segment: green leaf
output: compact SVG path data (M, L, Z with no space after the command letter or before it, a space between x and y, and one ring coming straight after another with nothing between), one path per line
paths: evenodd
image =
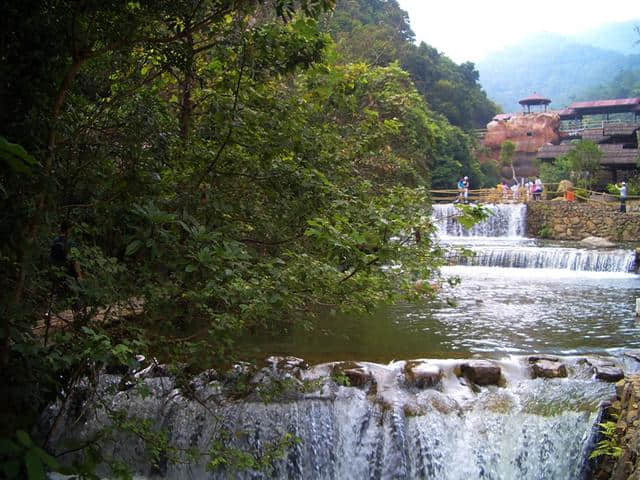
M137 252L140 248L142 244L143 243L139 240L134 240L127 246L125 252L125 256L129 256Z
M10 169L17 173L32 174L35 167L39 166L38 161L33 156L29 155L25 149L20 145L8 142L4 137L0 137L0 160L7 164Z
M25 462L27 473L28 480L45 480L45 473L42 461L38 454L36 452L34 448L26 452L25 458Z
M29 434L22 430L18 430L16 433L16 437L21 444L26 447L30 447L33 446L33 443L29 435Z
M53 470L57 470L59 468L59 464L57 460L42 449L36 446L32 449L35 453L47 466Z

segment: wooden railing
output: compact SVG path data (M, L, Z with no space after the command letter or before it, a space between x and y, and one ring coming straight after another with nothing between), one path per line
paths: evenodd
M466 200L469 203L523 203L534 199L532 194L525 186L521 186L515 190L509 188L505 190L501 187L478 189L469 190ZM465 203L464 193L456 189L449 189L447 190L431 190L433 203ZM546 199L546 189L539 195L541 199Z
M581 120L561 120L559 130L565 132L576 132L593 129L604 129L611 126L640 125L640 118L619 119L599 120L586 118Z
M534 198L534 194L522 185L516 190L509 188L505 190L500 186L492 188L477 189L469 190L466 200L469 203L489 203L493 204L512 203L524 203L537 200L547 200L552 194L556 194L558 183L545 183L541 193ZM574 188L568 192L559 193L565 200L586 202L603 205L612 205L619 202L619 195L585 189ZM465 203L464 193L456 189L430 190L433 203ZM640 201L640 195L635 196L627 196L627 201Z

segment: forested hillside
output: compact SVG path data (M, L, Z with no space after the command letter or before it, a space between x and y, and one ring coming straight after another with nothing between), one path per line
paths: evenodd
M496 101L504 111L513 112L521 110L518 100L536 91L552 100L551 108L559 109L574 101L590 88L609 82L622 71L640 67L640 54L629 55L591 45L578 43L575 39L553 34L545 33L529 37L517 45L492 54L478 63L482 84L490 98ZM633 32L632 26L627 27Z
M106 365L127 366L135 354L153 355L182 368L228 362L243 354L234 348L234 338L303 321L323 308L364 310L384 302L429 297L434 287L429 281L441 259L429 239L430 224L425 214L431 182L451 185L457 176L470 173L477 185L483 175L470 152L472 141L462 129L487 120L495 111L479 88L472 64L457 66L426 45L414 46L406 17L394 1L363 0L340 3L334 14L332 0L206 1L68 2L25 1L6 8L0 20L0 265L1 269L0 358L3 386L1 436L12 437L18 428L28 430L42 407ZM22 431L20 447L0 451L0 461L16 453L10 470L23 479L22 459L31 445ZM28 450L31 462L48 460L36 450ZM117 418L115 428L130 424L126 418ZM56 237L64 256L50 247Z
M594 86L576 94L575 99L577 100L608 99L623 98L640 97L640 69L630 69L621 71L608 81L598 85Z
M335 13L329 23L329 28L345 61L364 61L372 65L385 66L397 61L403 69L409 72L418 90L424 97L432 109L444 115L450 123L463 129L482 128L498 111L495 104L489 100L478 81L479 75L473 63L468 62L458 65L434 48L423 42L416 46L407 15L399 6L396 0L345 0L339 2Z

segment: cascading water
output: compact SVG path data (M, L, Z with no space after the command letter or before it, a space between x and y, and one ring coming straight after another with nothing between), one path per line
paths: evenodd
M143 379L148 395L140 396L134 389L111 394L104 407L86 402L82 411L71 405L61 412L53 405L50 418L56 418L60 412L64 420L53 429L53 440L62 452L66 440L83 441L93 438L101 426L109 424L108 410L126 410L128 415L146 419L168 430L170 442L184 451L195 448L206 454L200 460L186 463L161 463L152 468L143 456L143 441L121 435L104 444L103 454L132 466L135 472L145 478L197 479L216 478L351 479L406 479L421 478L441 480L583 478L586 465L586 450L597 415L597 403L613 391L612 384L592 380L584 358L568 357L562 359L570 371L569 378L553 379L531 378L526 357L508 357L491 362L501 370L502 386L475 387L457 372L462 362L425 360L413 363L438 372L438 380L432 385L419 385L409 376L407 362L393 362L387 365L359 362L357 366L368 380L360 386L338 386L327 374L333 369L331 364L319 365L298 375L301 381L316 381L316 391L287 399L233 401L224 395L222 381L205 381L185 392L169 377ZM267 464L269 474L252 469L236 472L227 469L207 467L212 444L255 454L264 454L288 433L296 440L283 458L275 458ZM99 388L105 391L119 383L119 377L104 375Z
M505 204L485 205L492 213L486 220L475 225L469 230L456 221L456 217L460 215L460 211L452 204L435 204L432 216L438 237L445 239L449 237L498 237L523 238L526 232L526 205L522 204L509 205Z
M477 224L470 229L466 229L455 220L460 213L452 204L434 205L432 217L436 228L436 235L444 243L453 246L463 246L474 252L472 256L459 253L455 249L450 252L448 258L451 262L459 265L493 267L560 269L597 272L633 272L635 268L635 252L628 250L601 250L561 246L539 246L525 237L526 229L526 205L522 204L486 205L491 214L487 220Z

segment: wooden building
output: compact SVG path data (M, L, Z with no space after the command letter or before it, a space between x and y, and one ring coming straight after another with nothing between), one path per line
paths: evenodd
M565 109L556 113L560 115L560 145L543 145L538 151L537 157L543 161L550 161L565 154L572 148L571 141L577 139L589 139L598 144L603 153L601 164L611 174L609 180L614 182L618 181L618 171L629 171L637 168L638 156L638 130L640 130L640 98L602 100L583 102L575 102Z

